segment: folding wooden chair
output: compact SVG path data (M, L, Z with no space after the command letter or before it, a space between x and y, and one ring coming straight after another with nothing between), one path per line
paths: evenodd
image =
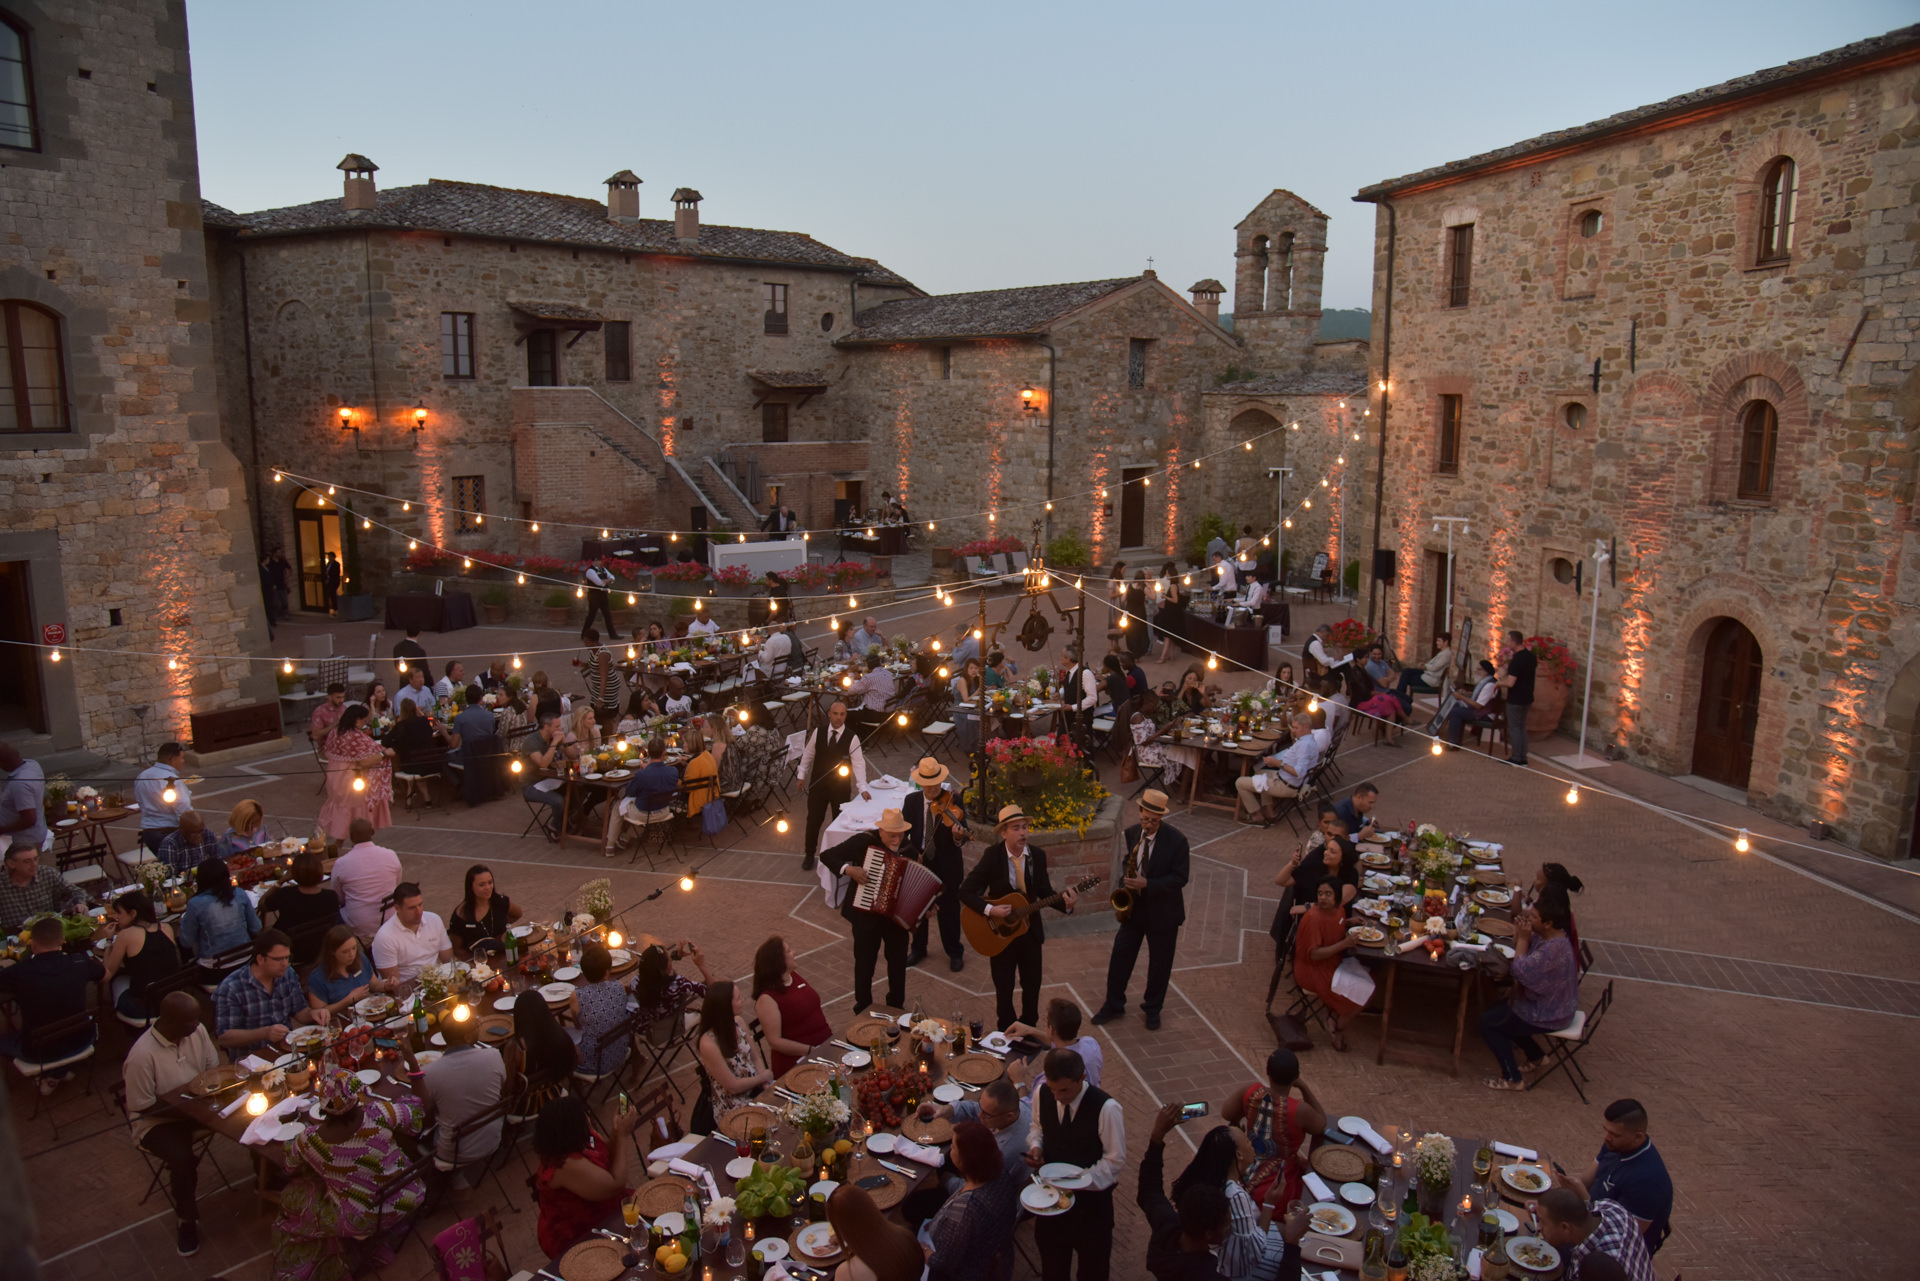
M605 1072L592 1072L584 1070L583 1065L589 1056L583 1053L573 1072L573 1079L584 1087L584 1097L591 1104L595 1091L618 1082L633 1061L632 1039L640 1033L637 1010L597 1037L591 1049L591 1062L598 1063L603 1061L609 1051L625 1042L628 1046L628 1054L622 1058L618 1066ZM590 1047L582 1046L583 1051Z
M31 1119L37 1119L42 1102L49 1094L38 1086L51 1074L84 1065L85 1075L82 1094L90 1094L98 1031L90 1012L81 1012L22 1033L20 1056L14 1060L15 1068L23 1078L34 1084ZM76 1039L84 1031L90 1038L84 1048L74 1051L60 1052L53 1049Z
M218 973L221 977L211 981L201 978L198 983L202 990L211 995L217 988L226 975L251 961L253 944L249 941L210 957L196 958L201 971Z
M1581 1084L1589 1080L1576 1058L1590 1043L1602 1018L1610 1007L1613 996L1613 983L1610 979L1591 1011L1577 1011L1573 1020L1566 1027L1546 1033L1546 1069L1525 1086L1530 1091L1558 1071L1564 1071L1583 1104L1588 1103Z
M172 1193L165 1163L135 1141L134 1147L149 1170L150 1180L138 1204L143 1206L157 1190L172 1204ZM212 1130L202 1129L193 1138L191 1148L196 1161L204 1159L210 1162L219 1175L224 1190L234 1187L212 1151L216 1135ZM126 1087L124 1081L114 1082L110 1095L115 1106L130 1124L133 1119L127 1107ZM180 1207L173 1206L177 1214Z
M505 1245L504 1234L497 1212L491 1207L478 1215L469 1217L477 1224L481 1253L485 1254L489 1247L489 1239L499 1252L501 1274L509 1274L513 1271ZM438 1277L443 1281L451 1281L454 1275L439 1245L439 1237L429 1244L429 1251L435 1263ZM483 1266L488 1275L492 1275L492 1268ZM461 1275L467 1275L463 1267Z
M684 1101L684 1094L671 1075L673 1065L681 1054L689 1049L693 1039L686 1023L686 1016L694 1010L694 999L690 996L684 998L667 1014L640 1027L632 1043L636 1057L646 1060L647 1067L640 1077L642 1085L657 1072L663 1081Z
M1487 719L1468 720L1462 736L1469 735L1488 755L1492 754L1493 743L1497 738L1501 743L1506 744L1506 695L1502 693L1496 697L1487 714Z

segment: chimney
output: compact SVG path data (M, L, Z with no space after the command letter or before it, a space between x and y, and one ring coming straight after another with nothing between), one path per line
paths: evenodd
M1221 299L1226 287L1214 278L1207 278L1196 283L1190 287L1193 305L1199 311L1212 323L1218 324Z
M638 188L643 181L629 169L623 169L606 180L608 191L608 217L610 221L628 224L637 223L640 217Z
M675 235L679 241L687 243L698 242L700 226L698 204L704 198L697 190L685 187L677 189L671 196L675 206Z
M348 211L374 210L376 206L376 191L373 173L379 167L369 159L361 155L349 153L336 167L344 173L344 209Z

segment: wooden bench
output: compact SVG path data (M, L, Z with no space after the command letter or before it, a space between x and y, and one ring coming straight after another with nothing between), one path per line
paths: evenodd
M282 716L279 701L255 704L190 715L191 747L196 754L205 755L234 748L272 741L282 737Z

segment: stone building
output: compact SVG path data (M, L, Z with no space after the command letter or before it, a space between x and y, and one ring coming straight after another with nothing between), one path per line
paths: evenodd
M1845 839L1879 854L1907 854L1916 836L1916 709L1920 704L1920 531L1914 520L1914 422L1920 408L1916 186L1920 169L1920 28L1912 28L1364 189L1355 199L1377 204L1372 423L1368 454L1380 451L1379 546L1397 554L1394 581L1377 583L1376 611L1402 655L1419 656L1446 604L1446 537L1435 517L1471 519L1455 550L1453 612L1475 618L1477 652L1499 628L1560 637L1585 661L1591 589L1600 588L1591 734L1630 759L1733 789L1773 815L1828 824ZM1596 573L1596 541L1616 554Z
M1149 271L1137 277L908 299L875 306L835 346L860 354L850 371L849 394L867 431L873 466L920 512L948 513L948 528L928 532L939 543L956 543L996 533L1027 536L1033 519L1051 517L1052 532L1081 532L1097 566L1132 556L1136 565L1185 552L1192 527L1209 511L1264 533L1280 524L1274 468L1289 467L1307 489L1340 477L1345 439L1364 414L1364 344L1317 343L1326 216L1288 192L1275 191L1238 228L1234 331L1219 325L1220 281L1203 279L1184 300ZM1305 555L1337 547L1336 502L1309 499L1297 488L1286 501L1292 527L1281 536Z
M249 461L265 538L284 539L302 575L297 605L321 605L317 573L325 550L340 553L348 574L381 591L413 540L462 553L502 552L576 558L598 531L754 528L777 490L814 529L832 525L836 502L868 506L865 437L836 390L848 360L832 346L862 309L919 292L872 260L849 256L803 234L704 223L698 190L676 189L673 220L640 218L640 178L624 169L607 180L607 201L449 181L379 190L373 161L349 154L340 197L240 215L210 205L207 220L223 366L223 423L235 450Z
M242 468L219 434L209 286L204 255L186 19L181 0L7 1L0 11L0 156L10 232L0 253L0 313L8 377L0 406L0 639L0 717L0 731L33 756L77 747L137 760L168 738L190 739L189 714L275 700L272 674L245 657L266 647L262 599ZM32 646L64 637L63 662Z

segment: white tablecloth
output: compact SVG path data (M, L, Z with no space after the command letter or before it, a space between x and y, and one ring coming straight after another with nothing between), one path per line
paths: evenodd
M820 840L820 849L828 848L860 832L873 829L885 809L901 807L909 792L906 785L886 775L868 782L872 800L862 800L857 792L823 829ZM889 790L883 785L890 782L898 784Z

